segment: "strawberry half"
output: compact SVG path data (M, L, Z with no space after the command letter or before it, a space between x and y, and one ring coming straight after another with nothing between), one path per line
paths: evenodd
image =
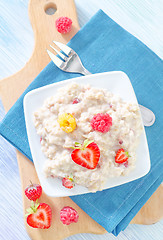
M31 206L28 210L27 208L28 215L27 213L27 224L30 226L34 228L47 229L51 226L52 212L52 211L49 205L45 203L40 203L40 204L36 202L35 205L33 201L32 200Z
M76 150L74 150L71 155L72 160L77 164L88 169L95 169L99 161L100 155L100 150L97 144L92 141L89 141L87 138L82 145L79 143L75 143L75 147L72 148Z
M117 163L123 163L127 161L130 156L127 151L126 153L124 149L119 149L117 153L116 152L115 161Z
M74 181L73 177L66 177L62 179L62 185L67 188L70 189L72 189L74 186Z

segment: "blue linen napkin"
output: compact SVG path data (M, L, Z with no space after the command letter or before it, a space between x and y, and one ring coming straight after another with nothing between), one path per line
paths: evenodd
M163 120L163 109L161 109L161 103L163 103L163 84L162 80L163 74L163 67L162 60L141 42L121 27L106 15L103 11L99 10L95 16L75 35L68 45L74 49L80 56L84 65L90 72L94 73L118 70L124 71L129 76L137 96L139 102L145 106L150 108L156 115L156 122L152 127L146 128L146 132L149 146L151 161L151 171L144 177L135 181L126 184L100 192L80 195L71 197L82 209L109 232L118 235L121 230L124 230L135 215L157 188L163 180L163 160L162 156L163 128L162 124ZM0 134L4 137L20 151L28 157L32 161L26 130L24 117L23 104L24 95L31 90L52 83L66 79L76 77L81 75L62 72L51 61L44 70L37 76L14 105L8 112L0 124Z

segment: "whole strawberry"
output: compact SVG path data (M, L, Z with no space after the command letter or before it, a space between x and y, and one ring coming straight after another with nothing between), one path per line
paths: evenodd
M76 210L68 206L64 207L60 212L60 219L64 225L65 224L68 225L75 222L76 224L78 221L79 216Z
M29 200L35 201L40 198L40 197L42 193L42 187L38 184L33 184L32 182L32 184L28 186L25 190L25 194Z
M31 207L28 209L27 210L27 215L26 213L27 219L27 224L32 227L34 228L47 229L51 226L52 212L52 211L49 205L45 203L41 203L39 204L37 200L34 204L33 200L31 203Z

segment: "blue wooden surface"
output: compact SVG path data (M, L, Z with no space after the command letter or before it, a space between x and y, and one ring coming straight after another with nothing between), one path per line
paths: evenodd
M145 43L149 47L163 59L163 34L162 29L163 21L162 17L163 7L163 0L114 0L75 0L76 3L80 26L83 26L98 9L101 8L111 17L122 26ZM29 22L27 9L28 7L28 0L1 0L0 5L0 79L8 76L18 71L26 62L30 58L34 44L33 33ZM21 190L19 172L16 158L15 149L0 136L0 224L0 240L28 240L29 238L24 227ZM125 231L120 234L117 238L110 234L101 235L85 234L80 234L67 238L67 240L115 240L113 239L122 240L154 240L161 240L163 235L163 220L156 224L148 226L138 225L129 225ZM0 103L0 121L4 115L4 111L1 101Z

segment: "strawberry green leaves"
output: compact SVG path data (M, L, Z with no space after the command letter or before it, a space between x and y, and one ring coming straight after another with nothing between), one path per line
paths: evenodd
M83 144L81 144L77 142L75 142L75 146L70 148L74 149L78 149L83 150L86 148L87 148L87 146L93 142L94 142L94 140L90 140L86 139L87 140L84 140Z
M36 202L32 201L31 200L31 204L30 208L26 209L27 213L27 214L24 215L27 216L36 212L37 212L37 209L39 205L38 200L37 198Z

